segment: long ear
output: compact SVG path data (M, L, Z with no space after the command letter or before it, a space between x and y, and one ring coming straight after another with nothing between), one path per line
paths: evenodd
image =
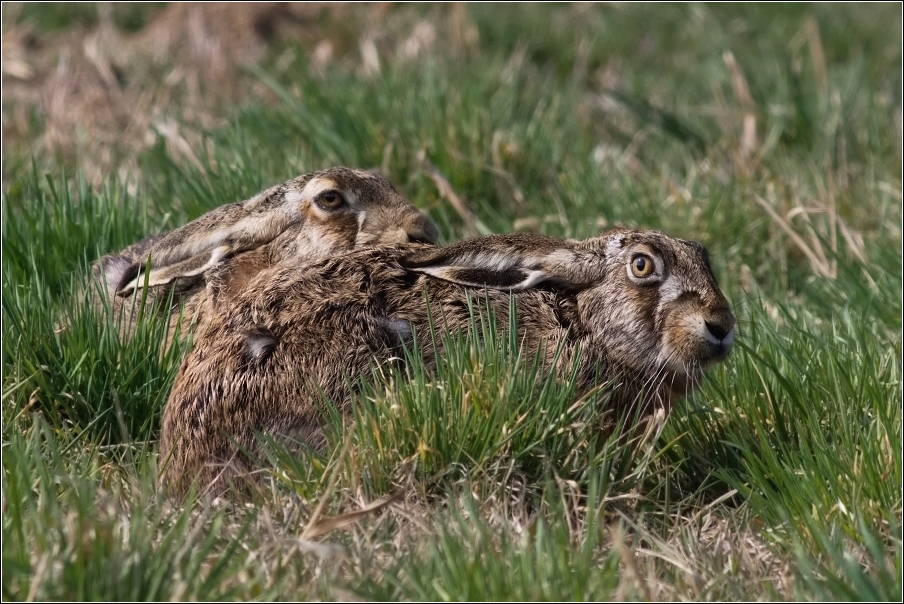
M243 247L231 245L222 245L168 266L154 267L155 256L150 255L152 269L146 275L142 272L147 264L134 263L123 272L116 290L116 294L122 296L128 296L134 291L144 286L146 278L148 287L170 283L176 279L198 275L215 266L219 261L235 252L242 251Z
M496 235L464 241L445 248L416 250L401 259L400 264L407 269L461 285L521 292L544 283L571 290L585 289L599 278L603 269L601 260L594 253L580 249L576 243L540 235L524 234Z
M146 277L142 274L150 258L151 268L147 277L149 286L165 284L179 278L198 275L213 267L223 259L242 251L259 247L268 243L293 224L302 220L294 204L287 200L288 185L284 184L271 188L244 202L221 206L155 240L152 245L140 251L139 255L132 258L133 264L124 273L115 292L119 295L127 295L143 286Z
M131 265L131 261L129 257L122 255L107 255L102 257L92 265L92 271L95 277L104 286L104 290L111 299L119 289L119 285L126 277Z

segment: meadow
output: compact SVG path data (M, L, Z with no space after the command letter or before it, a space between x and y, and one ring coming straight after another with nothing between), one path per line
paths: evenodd
M890 600L902 599L902 12L899 4L408 5L223 7L6 3L3 7L2 313L2 597L6 600L609 600ZM525 231L581 239L616 225L650 228L702 242L739 321L734 350L694 394L629 440L605 439L595 421L606 407L606 389L576 399L572 383L537 376L530 351L520 350L505 327L486 323L448 343L445 361L431 374L412 356L404 370L378 371L360 387L354 417L332 417L328 453L293 456L273 443L262 490L246 499L206 497L202 487L176 501L159 486L157 448L162 410L186 345L168 340L160 321L142 320L134 336L121 341L110 313L94 311L83 297L93 259L296 175L334 165L378 169L438 224L443 244L483 233Z

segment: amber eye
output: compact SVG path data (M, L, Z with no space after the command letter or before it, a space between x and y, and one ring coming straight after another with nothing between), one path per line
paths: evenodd
M328 190L319 194L315 199L316 204L323 209L328 210L332 210L337 208L344 204L345 200L340 192L333 190Z
M646 255L641 254L636 256L632 259L631 266L632 274L636 277L646 277L652 274L655 268L654 262L652 258Z

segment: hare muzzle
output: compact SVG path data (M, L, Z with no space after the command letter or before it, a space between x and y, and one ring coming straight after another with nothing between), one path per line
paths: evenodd
M713 347L713 355L709 362L714 363L723 360L731 350L733 343L735 331L734 332L735 318L728 309L721 312L713 315L704 320L706 331L705 337Z
M373 217L362 213L361 226L356 241L356 246L361 247L369 245L387 245L409 243L435 244L438 237L437 229L427 217L418 213L407 212L408 216L379 216ZM393 228L394 224L399 227Z
M430 244L435 244L438 237L438 233L436 228L431 221L421 214L410 218L404 229L407 242Z
M675 372L692 378L697 376L702 370L726 358L733 345L735 318L726 305L715 308L707 308L697 299L683 301L666 308L664 314L661 359L666 367Z

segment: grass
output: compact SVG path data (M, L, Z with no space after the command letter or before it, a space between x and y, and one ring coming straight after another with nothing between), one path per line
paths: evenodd
M225 97L213 122L189 104L159 106L176 128L158 128L107 155L80 152L94 144L81 139L52 145L53 113L29 104L30 129L4 131L2 234L3 599L576 599L791 599L900 600L902 596L902 262L901 11L897 5L497 7L458 7L355 8L347 18L327 11L303 25L309 36L268 38L264 55L240 77L254 84ZM362 384L353 417L333 417L328 452L293 455L273 444L267 486L247 501L211 500L199 492L174 502L159 491L156 470L160 414L185 347L166 340L166 328L148 319L124 342L108 313L90 308L83 293L92 259L300 173L336 164L379 168L438 224L445 243L475 233L526 230L582 238L617 223L657 229L706 243L718 278L740 321L735 350L668 418L642 427L634 442L605 439L597 427L606 391L575 400L572 383L537 376L531 353L513 347L506 327L477 319L472 335L455 338L436 372L426 372L414 354L403 369L382 369ZM62 4L41 15L29 7L9 22L47 40L97 26L97 12ZM197 64L143 66L141 85L151 90L177 69L198 71L200 100L217 91ZM116 12L122 31L145 31L167 7ZM3 115L18 116L25 98L4 92ZM359 50L371 41L380 69L367 68ZM317 37L332 44L332 59L318 64ZM465 205L455 210L443 180Z

